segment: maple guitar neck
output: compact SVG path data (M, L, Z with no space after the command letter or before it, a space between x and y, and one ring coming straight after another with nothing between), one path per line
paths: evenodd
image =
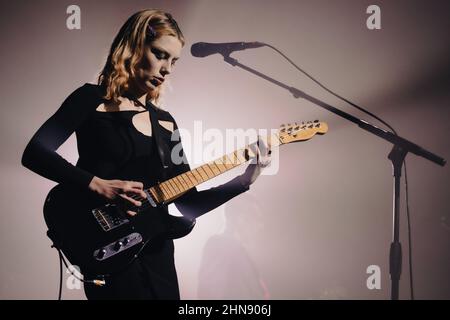
M158 204L167 203L179 197L189 190L234 168L256 157L256 143L254 143L225 155L213 161L204 164L192 170L176 176L146 190L151 193Z
M153 195L153 200L159 204L167 203L179 197L189 190L202 183L218 176L256 157L258 148L256 142L223 156L213 161L202 165L192 170L176 176L145 190ZM284 144L311 139L315 134L325 134L328 130L328 124L316 120L306 122L282 125L277 132L267 137L267 142L269 149Z

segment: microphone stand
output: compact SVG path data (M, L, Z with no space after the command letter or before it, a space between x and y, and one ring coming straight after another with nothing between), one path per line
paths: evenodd
M399 226L400 218L399 214L400 208L400 180L403 162L408 152L413 153L441 166L446 165L446 160L439 156L426 150L418 145L412 142L390 132L382 129L364 120L355 117L347 113L317 99L294 87L288 86L258 71L240 63L234 58L230 57L229 54L223 55L225 61L233 66L237 66L291 92L294 98L303 98L333 113L354 123L363 129L393 144L393 147L388 156L392 163L394 180L393 183L394 187L393 194L393 218L392 241L390 247L389 260L389 264L391 283L391 300L399 300L399 285L402 263L402 253L401 244L399 240Z

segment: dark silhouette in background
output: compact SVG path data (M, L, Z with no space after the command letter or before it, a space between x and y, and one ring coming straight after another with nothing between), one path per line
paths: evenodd
M204 248L199 274L198 298L203 299L270 299L270 294L268 288L251 256L249 245L256 241L258 233L262 230L263 224L261 209L256 199L251 194L244 194L240 197L234 199L226 204L225 211L226 226L223 233L211 237L207 242Z

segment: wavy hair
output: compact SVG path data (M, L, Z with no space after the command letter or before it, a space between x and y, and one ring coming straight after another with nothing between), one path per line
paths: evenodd
M120 29L113 42L105 65L98 78L98 84L103 88L105 93L103 98L118 103L118 98L124 94L129 88L129 80L135 76L135 67L142 59L145 52L145 47L163 35L168 35L177 37L184 47L185 42L184 37L177 23L170 14L160 10L150 9L137 12L130 17ZM158 105L161 95L162 86L148 92L148 97Z

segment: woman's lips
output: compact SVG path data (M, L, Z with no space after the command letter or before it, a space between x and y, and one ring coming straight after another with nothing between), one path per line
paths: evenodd
M158 78L153 78L150 80L153 85L158 86L162 84L164 80L162 80Z

